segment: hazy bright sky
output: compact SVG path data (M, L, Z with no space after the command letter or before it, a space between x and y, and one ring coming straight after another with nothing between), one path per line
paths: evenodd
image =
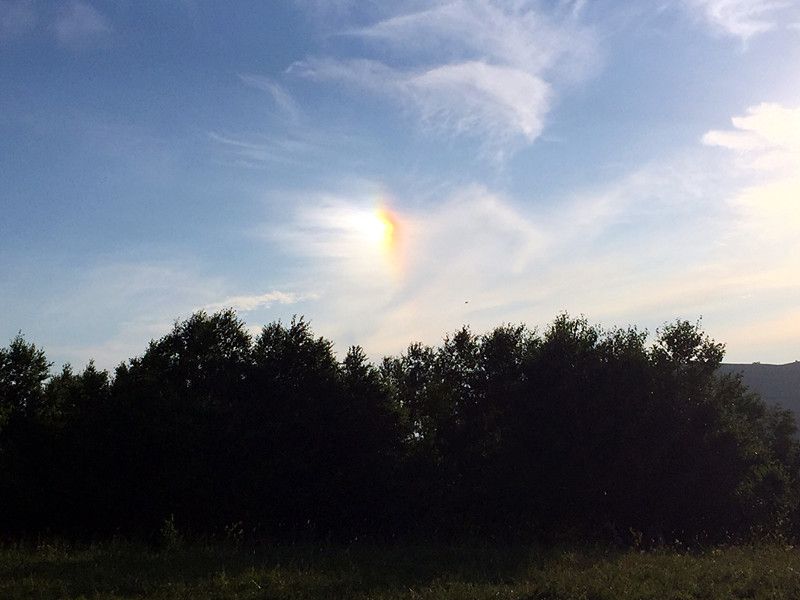
M56 361L83 365L92 356L105 368L144 351L148 341L197 309L233 306L253 329L301 313L341 351L359 342L373 358L398 353L412 340L434 343L466 322L477 332L508 321L542 326L563 310L607 326L634 324L652 329L676 318L702 319L705 330L728 347L727 361L786 362L800 358L800 0L523 1L289 0L222 2L209 0L89 1L0 0L0 346L20 330Z

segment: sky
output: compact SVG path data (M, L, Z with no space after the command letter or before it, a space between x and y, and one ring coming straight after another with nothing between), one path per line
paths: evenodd
M143 352L149 342L195 311L233 307L254 333L269 322L302 315L343 354L350 344L361 344L373 359L401 353L412 340L434 344L466 323L479 333L506 322L542 328L562 311L610 327L633 325L653 331L676 319L701 320L704 331L727 346L726 361L784 363L800 359L800 0L663 0L637 3L614 0L293 0L217 2L210 0L0 0L0 346L21 332L56 364L95 362L106 369Z

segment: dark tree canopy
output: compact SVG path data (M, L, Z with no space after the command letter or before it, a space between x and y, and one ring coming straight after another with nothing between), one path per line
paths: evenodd
M195 313L110 374L90 364L78 374L68 365L54 375L43 351L18 335L0 355L0 532L10 535L52 533L76 536L151 535L167 520L189 534L222 535L233 530L257 539L451 537L558 540L574 538L614 541L649 540L736 540L763 534L796 535L800 516L800 459L794 419L787 411L768 407L735 376L718 374L725 347L707 337L698 324L680 320L662 327L648 346L648 333L632 328L605 330L583 319L560 315L540 333L521 325L504 325L482 335L462 327L434 348L413 342L404 353L373 366L358 345L337 356L331 341L315 336L304 318L269 324L254 339L233 310Z
M0 426L6 424L9 419L16 416L35 416L40 411L44 409L43 404L44 399L43 384L49 375L49 369L51 365L46 359L44 351L26 342L22 335L17 335L11 342L7 348L0 349L0 397L2 401L0 408Z

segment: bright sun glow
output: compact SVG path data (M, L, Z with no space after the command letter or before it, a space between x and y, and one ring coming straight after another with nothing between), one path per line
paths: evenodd
M375 211L365 216L361 223L361 229L363 234L372 244L376 245L385 250L391 249L395 234L396 225L394 217L386 209L381 207L376 209Z

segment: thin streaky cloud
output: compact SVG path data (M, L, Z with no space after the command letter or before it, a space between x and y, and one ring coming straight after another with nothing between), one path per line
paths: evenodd
M314 294L304 294L290 293L278 291L272 291L261 294L253 295L241 295L229 297L221 301L208 304L202 307L206 311L217 311L223 309L231 308L239 312L250 312L260 308L268 308L274 304L288 305L297 303L301 301L314 298Z
M99 11L89 4L75 0L62 8L53 26L56 37L62 44L69 44L78 43L95 36L108 33L112 31L111 23Z
M274 136L267 139L261 136L240 137L236 135L216 133L212 131L207 134L209 139L213 141L223 152L229 158L233 158L236 163L245 166L260 168L267 164L273 163L288 164L297 164L311 156L319 155L325 152L327 148L327 143L324 139L311 137L303 137L302 132L294 137L288 135L280 137Z
M238 77L243 83L249 86L260 90L268 94L272 99L275 105L286 115L294 120L298 120L300 116L300 111L295 101L285 88L267 76L248 74L239 74Z
M209 132L208 134L209 138L219 143L247 150L261 150L265 148L265 145L247 141L216 133L217 132Z

